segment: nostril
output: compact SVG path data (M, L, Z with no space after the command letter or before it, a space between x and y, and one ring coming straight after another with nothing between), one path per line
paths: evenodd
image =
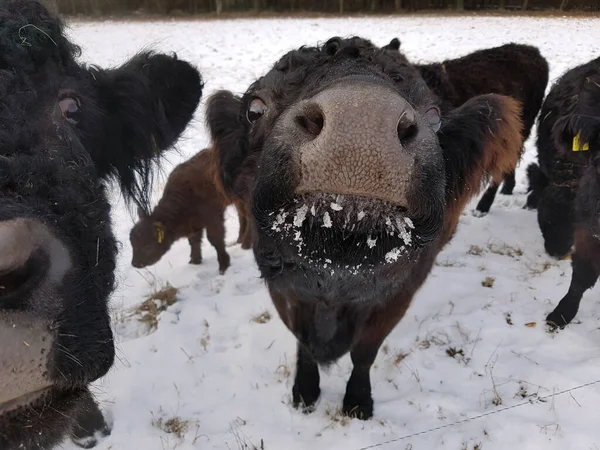
M399 139L402 145L413 139L417 135L418 129L416 124L412 124L405 126L398 124L397 131Z
M35 241L43 236L43 230L35 230L33 226L25 220L15 220L6 222L0 222L0 298L2 308L14 308L23 299L24 295L36 287L44 279L50 268L50 257ZM16 301L15 305L11 305L11 298Z
M315 105L311 105L304 109L304 113L296 117L296 122L300 128L311 135L315 138L320 134L324 126L324 116L320 108Z
M6 267L0 270L0 298L3 302L2 307L11 307L4 302L14 297L18 301L21 296L25 294L36 286L42 281L50 266L47 254L40 250L36 250L30 256L24 264L8 268Z
M418 127L417 127L414 113L410 110L405 110L400 117L398 121L397 128L397 134L401 144L405 144L416 136L418 132Z

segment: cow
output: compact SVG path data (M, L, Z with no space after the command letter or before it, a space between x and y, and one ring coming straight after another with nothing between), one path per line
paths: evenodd
M267 73L253 82L241 97L224 90L215 92L207 101L206 120L214 147L218 151L225 190L235 188L238 176L252 182L249 193L254 257L279 316L298 341L295 380L292 391L293 406L310 413L320 395L319 366L326 367L350 351L353 366L343 403L344 413L365 420L374 415L369 371L384 340L405 314L415 294L428 276L438 252L452 237L462 211L469 199L477 193L483 180L505 172L516 163L522 143L521 105L513 98L492 94L473 97L459 107L441 114L440 104L417 70L396 50L377 47L366 39L333 37L320 46L303 46L282 56Z
M420 64L416 66L429 87L440 100L442 112L456 108L474 96L490 93L502 94L516 99L522 104L522 137L524 142L528 139L543 101L549 78L549 64L536 47L514 43L509 43L501 46L479 50L458 58L446 60L440 63ZM488 213L501 183L503 181L501 194L512 195L515 184L516 165L507 172L492 180L489 186L482 196L476 207L477 215L484 215ZM392 41L389 45L393 47L401 45Z
M553 85L543 105L538 122L538 135L537 139L538 163L531 163L527 169L529 184L526 207L537 210L538 223L542 233L546 253L558 259L563 259L571 253L573 245L572 262L572 277L568 292L546 319L550 326L563 328L571 322L577 314L583 293L595 285L600 273L600 187L599 170L600 130L600 57L567 71Z
M216 153L208 147L177 166L168 177L162 197L150 215L140 208L138 212L139 219L130 232L130 240L133 250L132 267L141 268L155 264L170 248L174 242L182 238L187 237L191 249L190 264L200 264L202 260L201 246L204 228L208 239L217 252L220 273L224 274L230 264L230 257L225 248L225 210L233 201L223 192L218 175ZM240 226L238 243L241 243L246 234L247 216L242 205L239 201L236 205Z
M52 449L70 435L89 448L97 431L106 435L105 422L87 386L111 369L115 354L107 301L115 287L115 270L118 245L112 229L109 196L113 180L130 207L148 208L155 167L162 153L173 146L194 115L203 92L203 79L197 68L173 55L142 50L119 67L103 68L78 62L80 50L65 34L64 24L36 0L3 0L0 4L0 449Z

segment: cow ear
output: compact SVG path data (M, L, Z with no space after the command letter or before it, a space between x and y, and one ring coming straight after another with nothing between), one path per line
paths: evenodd
M391 50L399 50L401 46L401 41L397 38L393 38L390 42L386 47L387 48Z
M190 122L198 106L204 85L200 74L196 68L174 55L157 54L152 52L143 52L136 55L122 66L108 70L90 69L97 91L97 96L104 121L103 133L87 143L100 176L115 176L126 198L147 209L152 183L152 164L159 161L162 152L172 147Z
M552 129L553 139L557 148L563 153L577 155L577 152L598 153L600 150L600 116L596 116L584 114L569 114L558 119L555 123Z
M514 170L520 154L523 142L522 135L521 106L519 102L511 98L494 94L474 97L458 108L450 112L443 120L442 126L438 132L438 136L445 160L447 179L446 185L448 202L463 201L479 192L483 182L490 177L501 179L504 173Z
M222 90L215 93L208 99L206 110L206 124L210 133L213 147L218 157L219 165L219 172L223 186L226 192L231 193L236 176L244 161L249 155L249 143L248 139L249 125L242 111L242 99L229 91Z
M155 235L158 243L161 244L164 242L165 236L165 227L163 223L159 221L153 223L153 225L155 229Z
M551 132L555 145L563 154L573 156L594 154L595 157L600 151L600 115L597 108L600 103L600 75L587 75L583 80L575 102L570 109L569 113L557 118ZM553 103L551 100L546 102Z

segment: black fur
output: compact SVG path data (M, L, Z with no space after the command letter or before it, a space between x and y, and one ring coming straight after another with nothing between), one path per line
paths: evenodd
M549 323L562 327L570 323L577 313L583 293L594 285L600 272L599 218L600 188L597 159L600 152L600 57L568 71L555 82L543 105L539 118L537 144L539 165L532 164L528 170L530 192L527 205L533 208L537 203L538 221L544 240L546 250L551 256L562 258L568 255L574 244L575 250L572 256L573 274L569 291L556 308L547 318ZM588 143L588 151L573 151L573 139L581 132L580 144Z
M108 299L114 288L117 243L111 229L110 208L106 192L106 181L117 179L126 198L148 209L148 190L152 165L163 150L171 147L192 117L202 94L202 81L196 69L173 56L145 53L138 55L123 66L107 70L77 64L78 48L65 38L63 24L35 0L5 0L0 5L0 222L22 218L32 219L45 228L68 249L73 264L59 285L43 299L21 289L18 296L0 290L0 304L3 310L20 311L42 317L55 329L56 339L48 374L53 383L52 390L29 406L0 414L0 448L49 449L56 445L70 430L85 406L93 404L86 386L110 370L114 357L114 347L108 312ZM65 99L77 100L81 107L66 118L58 104ZM43 259L30 259L30 269L44 277Z
M422 122L426 111L438 105L436 99L418 72L399 51L395 42L381 49L359 36L344 40L335 36L319 47L302 47L283 56L268 73L252 84L241 98L227 92L218 92L208 101L207 120L220 161L222 176L228 186L235 185L242 174L252 180L247 201L252 204L255 258L280 316L298 339L297 371L293 392L294 405L310 411L320 394L318 365L328 365L349 351L355 366L345 391L344 412L366 420L374 414L369 372L382 342L405 313L415 293L427 277L437 253L450 238L466 201L478 190L479 184L500 167L503 152L516 161L520 144L520 110L513 100L495 95L475 97L458 109L446 112L438 134ZM385 86L410 102L417 116L419 139L405 142L404 150L416 155L415 177L407 190L407 205L403 207L365 197L350 197L343 212L365 211L365 217L348 229L341 214L332 214L331 224L324 228L321 218L331 203L328 193L301 195L295 193L300 177L294 152L300 136L282 127L284 112L296 104L330 88L355 79L376 86ZM399 245L398 237L385 232L385 216L403 214L414 222L415 238L407 254L393 263L382 263L384 254ZM261 99L267 107L265 114L251 125L246 118L248 107L255 98ZM293 229L289 219L304 204L315 206L315 211ZM369 236L376 236L378 245L372 248L364 244ZM303 237L302 245L298 245L297 236Z

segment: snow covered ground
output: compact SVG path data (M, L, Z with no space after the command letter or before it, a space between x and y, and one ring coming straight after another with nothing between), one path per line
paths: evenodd
M118 359L112 371L93 386L113 427L112 435L99 443L99 449L250 449L285 450L307 449L494 450L508 449L600 450L600 429L597 412L600 401L600 383L561 395L552 394L600 379L600 287L585 294L577 322L554 336L546 331L542 321L568 288L571 273L569 261L557 262L546 256L534 212L524 211L524 166L536 156L532 138L518 173L516 196L498 196L490 214L483 218L473 217L474 202L466 209L453 242L439 255L436 266L401 323L387 339L372 371L375 417L372 421L345 420L338 413L352 365L347 355L322 376L322 396L315 412L307 417L290 405L294 370L295 340L278 318L249 252L235 245L229 247L233 265L223 277L218 275L215 251L205 242L203 266L188 266L189 245L182 239L157 265L142 271L130 267L131 252L128 235L134 219L120 201L114 211L115 228L121 241L119 288L112 300ZM474 50L513 41L537 45L551 64L551 82L569 68L598 56L600 19L398 17L394 18L236 20L232 21L136 23L103 22L71 24L70 33L83 47L85 60L104 65L118 64L144 45L175 52L198 65L207 81L204 99L218 87L241 92L285 51L303 44L314 44L335 35L362 35L381 45L398 36L409 59L426 61L458 56ZM130 311L167 282L179 289L176 303L160 315L157 329L152 333ZM180 145L181 153L171 155L162 180L172 167L207 145L202 106ZM234 243L239 229L233 207L228 212L228 242Z

